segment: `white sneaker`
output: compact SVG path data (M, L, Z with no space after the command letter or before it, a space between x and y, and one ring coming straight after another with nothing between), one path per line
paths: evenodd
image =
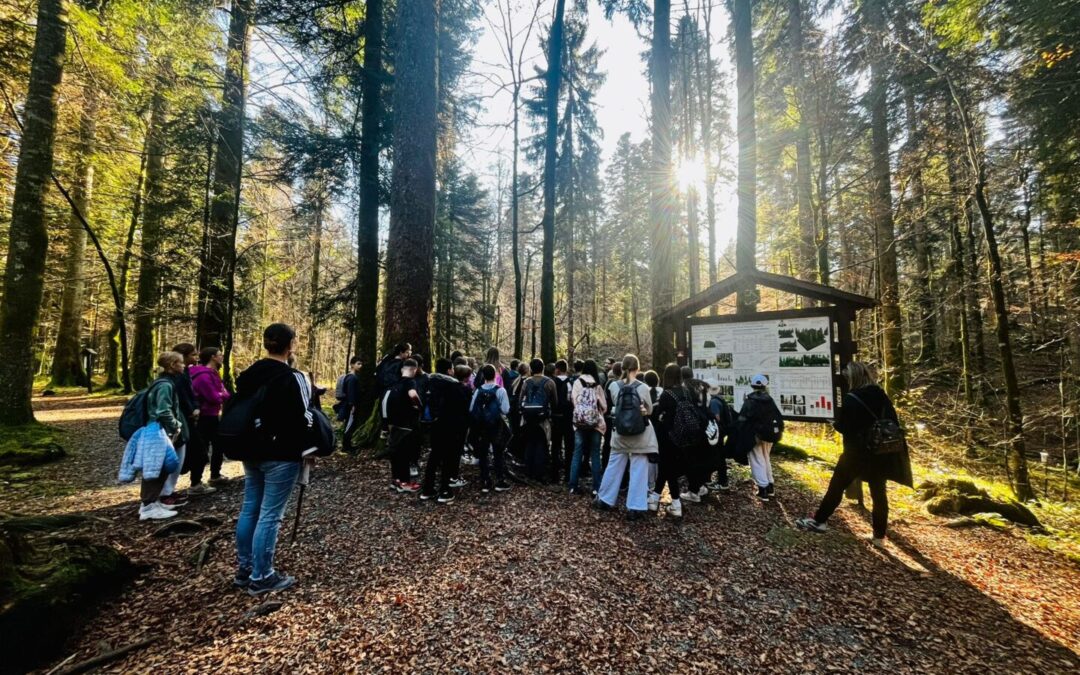
M703 485L699 488L698 494L700 497L704 497L708 495L709 493L709 489L707 486Z
M215 493L217 489L205 483L200 483L189 488L188 494L192 496L201 496Z
M659 508L660 495L652 491L649 491L647 504L648 506L648 510L653 512L657 512Z
M458 477L450 480L449 483L449 487L456 489L464 487L468 485L468 481Z
M885 549L885 541L883 538L879 538L871 537L870 541L872 545L880 549Z
M175 510L179 508L180 505L168 505L163 503L159 500L160 501L154 502L157 506L163 509L167 510L171 512L175 512Z
M682 493L681 498L686 501L693 503L701 503L701 497L697 492L689 491Z
M672 500L672 502L667 506L666 510L669 516L679 518L683 517L683 512L682 507L681 500Z
M176 516L176 512L168 509L159 503L155 502L150 504L141 506L139 512L139 521L150 520L166 519Z

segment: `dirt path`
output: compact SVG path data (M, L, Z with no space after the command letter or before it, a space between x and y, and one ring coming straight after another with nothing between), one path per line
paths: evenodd
M586 500L540 489L518 488L507 494L483 496L471 485L450 507L389 494L384 464L338 456L315 470L297 545L289 546L293 507L289 507L278 553L278 567L300 578L299 586L274 598L284 605L269 616L250 615L261 602L229 588L233 557L230 523L239 508L242 480L185 507L185 515L217 514L226 525L190 539L154 539L154 526L136 522L134 488L113 486L121 445L114 441L117 407L109 401L43 405L41 417L69 430L73 456L47 469L45 480L71 480L74 492L22 500L21 512L88 510L99 516L88 535L112 542L149 569L124 595L106 604L63 651L79 659L151 636L160 641L110 666L108 672L328 672L394 670L405 672L806 672L827 670L877 672L1075 672L1080 666L1080 569L1061 558L1035 549L1016 536L984 529L950 530L923 519L894 523L887 553L867 546L868 523L862 514L845 506L827 536L793 531L790 521L812 509L813 495L782 475L779 500L764 506L751 499L750 486L689 506L682 525L662 518L638 524L590 510ZM221 535L199 575L188 555L213 534ZM0 509L20 500L3 495Z

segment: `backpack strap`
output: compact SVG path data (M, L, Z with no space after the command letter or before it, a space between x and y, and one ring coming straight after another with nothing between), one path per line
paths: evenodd
M874 413L867 405L862 399L852 392L848 392L848 395L852 397L862 407L873 416L875 421L877 421L881 419L880 415Z

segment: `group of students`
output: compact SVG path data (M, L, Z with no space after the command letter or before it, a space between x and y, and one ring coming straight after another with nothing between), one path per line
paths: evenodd
M391 489L448 504L455 499L454 489L467 484L459 475L463 452L473 455L480 465L481 492L511 490L506 471L508 453L519 462L524 476L534 482L564 483L570 495L586 494L580 483L587 466L594 508L613 511L620 491L626 490L627 519L637 520L660 510L661 495L666 488L671 502L663 509L670 517L683 517L683 502L697 503L711 491L728 491L728 459L748 465L759 501L767 502L777 496L770 452L785 430L782 414L768 391L769 379L763 372L750 378L751 389L736 412L720 392L719 383L697 380L689 367L668 363L660 374L642 371L638 358L631 354L602 370L594 360L575 361L572 371L563 359L549 365L538 359L501 364L498 349L490 348L481 366L459 353L437 360L430 374L405 342L379 364L376 376L381 398L380 413L387 430L384 454L391 460ZM814 517L799 520L799 527L820 533L848 484L861 477L869 482L874 507L875 541L883 539L887 517L886 479L911 482L906 450L901 462L891 457L865 459L865 436L878 418L896 419L896 412L864 363L852 362L845 371L852 393L845 396L835 426L844 436L845 451L830 489ZM415 480L424 437L430 438L431 451L421 484Z
M698 502L711 490L729 490L727 459L749 464L760 501L776 496L769 452L784 430L782 416L768 393L768 378L762 373L751 378L752 391L734 413L716 384L699 381L688 368L669 363L661 374L642 371L638 358L631 354L603 369L593 360L545 365L540 359L502 365L497 348L490 349L481 365L458 353L436 360L431 373L403 342L378 364L375 379L393 490L446 504L455 501L455 490L467 484L459 474L464 450L479 464L481 492L508 492L507 452L516 456L528 478L539 482L564 480L569 494L591 494L594 508L611 511L625 486L627 518L635 521L660 510L661 495L666 488L671 500L663 511L676 519L683 515L683 502ZM238 443L219 416L230 395L220 379L221 355L214 347L200 351L184 343L159 356L160 377L130 402L143 406L143 420L126 445L119 476L126 483L141 475L139 519L170 519L187 500L175 491L180 473L191 472L191 495L215 491L201 479L208 462L212 481L220 480L223 455L244 463L244 496L236 526L237 570L232 584L254 595L289 588L297 580L275 570L273 562L280 525L287 502L319 441L319 393L311 375L295 369L296 332L277 322L262 333L266 356L245 369L236 380L233 411L249 408L254 431ZM827 492L814 516L795 521L800 528L820 533L852 480L867 480L873 500L873 542L882 543L887 523L886 479L911 484L907 454L877 454L868 450L868 433L884 420L896 421L895 409L864 364L853 362L844 370L850 386L834 423L845 445ZM346 425L346 444L356 425L360 361L354 361L352 371L336 390L338 416ZM419 466L425 437L431 445L421 484ZM591 491L581 488L584 467L590 471Z

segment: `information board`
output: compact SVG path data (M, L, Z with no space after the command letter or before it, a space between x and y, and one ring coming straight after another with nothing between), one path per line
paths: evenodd
M831 321L829 315L749 321L692 324L690 328L690 358L695 377L702 380L718 382L722 396L738 410L751 390L750 381L753 375L760 373L769 377L769 392L785 417L827 420L834 418L835 394L833 372Z

